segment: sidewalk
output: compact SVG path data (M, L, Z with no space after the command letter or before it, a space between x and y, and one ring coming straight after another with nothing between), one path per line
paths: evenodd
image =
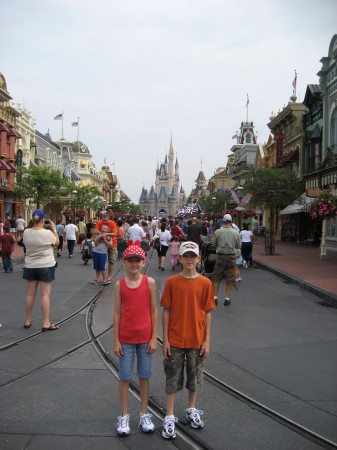
M258 238L258 242L253 246L253 260L265 268L302 287L314 293L324 299L332 301L337 304L337 252L332 250L327 250L327 260L320 260L320 247L316 246L279 241L275 241L275 255L265 255L264 247L265 243L264 238Z

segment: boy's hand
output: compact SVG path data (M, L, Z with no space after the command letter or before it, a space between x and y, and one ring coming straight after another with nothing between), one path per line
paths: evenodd
M163 354L165 359L169 359L168 358L171 354L170 345L168 341L164 341L163 343L163 347L162 348Z
M115 341L113 350L115 355L119 358L123 356L123 350L121 345L120 342L116 342Z
M152 338L149 342L147 350L147 353L152 354L156 352L157 348L157 340L155 337L153 340Z
M204 342L201 347L200 350L200 356L201 356L203 360L207 358L209 356L210 346L209 342Z

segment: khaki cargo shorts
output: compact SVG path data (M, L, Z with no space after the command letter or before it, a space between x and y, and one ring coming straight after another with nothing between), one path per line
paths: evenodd
M118 254L117 247L112 247L114 248L108 248L108 260L109 264L114 264L114 263L118 258Z
M226 284L233 286L235 285L235 277L236 255L224 255L218 254L217 260L215 264L214 270L212 276L212 281L220 283L223 277L226 279Z
M183 389L184 377L184 372L185 360L186 362L186 375L187 379L185 387L191 392L195 392L202 382L203 378L203 361L199 349L184 349L171 346L171 354L168 359L164 359L163 364L166 377L166 393L170 394L174 394L178 391Z

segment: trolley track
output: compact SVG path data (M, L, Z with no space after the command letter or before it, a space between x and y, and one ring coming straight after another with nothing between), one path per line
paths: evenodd
M65 323L84 311L86 308L86 331L89 338L63 353L47 363L39 366L33 369L19 377L0 386L1 390L10 385L30 376L74 354L89 345L93 345L99 355L114 377L118 379L118 364L114 361L112 357L102 345L100 339L109 332L113 328L112 324L102 332L95 334L94 330L93 321L96 306L100 299L105 288L103 287L92 299L76 311L58 322L58 324ZM237 399L251 408L269 417L283 426L291 430L312 442L326 449L337 449L337 443L330 440L290 419L283 415L239 391L206 371L204 371L204 377L205 381L221 391ZM177 422L177 433L183 442L182 447L180 447L180 439L174 442L175 447L182 448L187 445L197 449L212 449L212 446L204 440L183 423ZM149 402L149 408L152 414L160 420L164 418L165 405L160 403L157 399L150 397ZM41 331L29 336L15 341L0 348L0 351L8 350L42 333ZM139 390L136 384L132 382L130 385L130 392L138 399L140 398L139 394ZM153 254L153 249L149 256L145 270L147 275L149 271ZM121 265L112 277L116 279L122 267ZM162 339L158 336L158 343L162 346Z

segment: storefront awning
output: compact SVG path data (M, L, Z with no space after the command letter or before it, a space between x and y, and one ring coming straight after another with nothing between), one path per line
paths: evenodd
M304 193L299 197L291 204L287 206L287 207L280 211L280 215L287 215L299 213L303 212L307 212L308 206L311 203L316 199L309 197L306 196L306 193Z
M12 171L8 164L4 161L5 160L0 159L0 169L7 170L5 171L10 171L10 172Z
M17 170L13 163L9 162L5 163L9 166L11 171L15 173L16 173Z
M108 192L106 193L110 193L112 191L107 187L109 186L103 185L103 191Z
M71 180L74 181L80 181L81 179L81 178L73 168L71 171Z

